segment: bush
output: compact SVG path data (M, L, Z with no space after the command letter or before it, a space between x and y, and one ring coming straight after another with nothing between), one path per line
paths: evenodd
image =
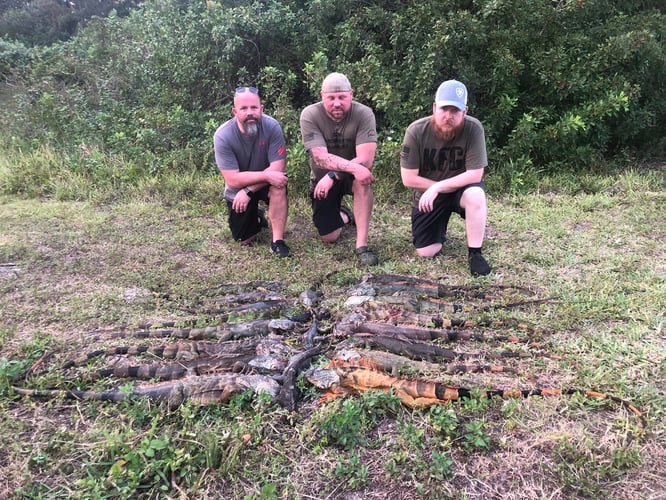
M441 81L454 77L465 82L470 90L470 113L485 124L492 170L499 184L513 191L532 188L542 174L602 167L616 158L659 156L665 153L666 100L662 97L666 67L664 7L655 2L632 3L597 0L559 2L512 0L447 1L436 3L408 3L392 1L361 5L349 1L283 2L192 1L146 1L123 18L114 13L91 19L72 39L29 51L17 41L6 39L0 47L0 70L5 74L25 73L25 92L21 92L18 109L2 108L6 136L29 138L36 147L48 146L68 152L84 143L110 155L120 155L149 175L175 171L213 172L212 133L229 115L233 90L238 85L259 85L267 112L282 123L293 160L289 170L296 185L306 184L297 118L304 106L319 99L318 90L323 75L333 70L346 72L356 89L356 98L374 108L381 138L375 169L388 192L400 187L396 153L408 123L430 113L434 92Z

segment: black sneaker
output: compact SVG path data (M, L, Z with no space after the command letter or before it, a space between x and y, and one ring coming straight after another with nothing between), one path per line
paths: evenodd
M286 244L284 240L277 240L271 244L270 251L274 254L281 258L290 257L291 255L289 247Z
M378 259L374 252L371 251L367 246L363 246L356 249L357 254L359 255L360 263L366 266L373 266L378 264Z
M485 259L482 254L478 253L472 253L469 257L469 261L470 271L473 277L478 277L485 276L489 275L492 271L491 267Z

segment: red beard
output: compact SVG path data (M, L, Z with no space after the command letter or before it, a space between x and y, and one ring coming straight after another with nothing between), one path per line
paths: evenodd
M463 129L464 125L464 119L460 124L456 126L449 124L442 125L436 122L434 114L431 117L431 124L432 124L435 137L439 140L446 141L450 141L454 139L459 132Z

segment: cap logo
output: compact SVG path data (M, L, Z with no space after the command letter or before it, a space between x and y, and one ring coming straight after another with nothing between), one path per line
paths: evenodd
M459 87L456 87L455 91L458 98L462 98L463 97L465 92L463 88Z

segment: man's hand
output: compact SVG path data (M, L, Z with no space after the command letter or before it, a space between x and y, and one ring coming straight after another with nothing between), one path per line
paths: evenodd
M266 182L275 187L280 188L286 187L288 182L288 178L285 172L282 171L266 170L264 172L266 178Z
M429 212L433 210L434 202L439 194L437 182L430 187L422 194L420 198L418 207L421 212Z
M328 175L326 175L320 179L315 186L313 195L315 199L324 199L327 197L330 190L334 184L335 180L334 182Z
M360 184L365 185L371 185L374 181L374 177L372 173L369 169L362 165L358 164L356 168L351 172L354 177Z
M248 207L250 201L250 197L246 193L244 189L238 191L232 203L232 209L238 213L242 213L246 211Z

